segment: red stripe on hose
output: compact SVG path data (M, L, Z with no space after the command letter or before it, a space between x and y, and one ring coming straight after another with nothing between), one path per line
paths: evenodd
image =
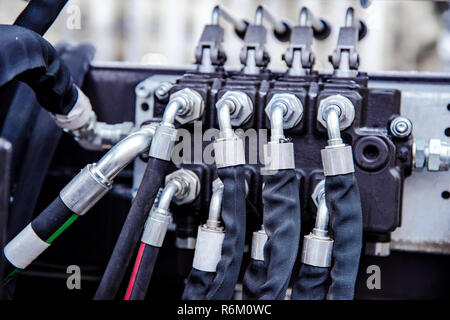
M124 299L125 300L129 300L133 289L136 278L139 268L142 258L143 254L146 244L142 242L141 243L137 255L133 269L132 273L126 292Z

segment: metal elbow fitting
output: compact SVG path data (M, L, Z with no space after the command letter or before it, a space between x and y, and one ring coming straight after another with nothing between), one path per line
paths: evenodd
M216 267L221 257L222 246L225 235L225 232L220 219L223 195L223 190L224 186L221 180L218 177L213 183L213 192L210 203L208 219L205 225L199 225L197 236L196 247L193 262L193 266L195 269L207 272L216 272Z
M186 88L172 94L167 105L163 115L162 120L156 130L154 140L150 149L149 155L152 157L168 161L170 160L176 139L177 133L174 124L176 119L181 124L189 123L201 118L204 111L204 101L201 95L197 91L187 88Z
M342 140L340 131L346 129L353 123L355 116L355 108L352 102L347 98L341 95L334 95L323 99L320 103L317 115L317 120L327 129L328 135L328 145L321 152L323 167L325 176L331 176L345 174L354 172L354 166L351 146L345 145Z
M425 168L429 171L435 172L440 171L448 171L450 166L450 144L446 142L439 139L431 139L427 142L423 139L416 139L413 144L413 164L415 169L421 169Z
M155 131L155 127L151 125L147 125L122 140L104 155L97 163L89 164L62 189L60 193L61 199L70 210L79 215L83 215L107 193L112 188L113 180L117 175L121 171L138 156L149 149Z
M325 182L323 179L316 187L312 196L313 200L317 207L317 211L315 227L310 234L304 237L303 248L301 258L301 262L304 264L320 267L327 267L331 266L332 252L334 241L330 238L328 234L329 212L326 204L325 195Z
M285 138L283 130L292 128L297 125L301 121L303 114L303 106L300 100L293 94L275 94L266 107L265 111L271 123L271 141L264 146L265 170L274 171L284 169L295 169L294 148L293 143L285 141Z
M241 165L245 164L245 150L243 140L234 133L232 126L240 126L249 120L253 112L253 104L248 95L240 91L227 91L216 104L216 107L218 111L218 119L221 137L215 141L214 146L215 156L215 160L217 168Z
M165 177L166 181L165 186L157 202L157 205L153 207L146 222L142 236L141 241L149 245L157 247L161 247L163 243L169 225L172 221L172 216L168 209L172 201L178 204L190 203L198 197L201 185L198 177L193 171L185 169L180 169Z

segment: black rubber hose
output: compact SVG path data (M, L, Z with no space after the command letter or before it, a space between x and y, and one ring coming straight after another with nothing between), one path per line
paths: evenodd
M246 220L246 208L245 175L244 166L240 165L238 166L222 168L217 169L218 175L224 185L222 209L222 218L226 232L222 246L222 256L217 266L216 275L209 291L206 297L207 300L229 300L233 297L234 290L239 274L242 262L245 242Z
M65 228L61 231L62 226L69 221L73 222L78 216L69 209L63 202L59 196L45 209L31 222L31 226L35 234L43 241L48 243L52 243L59 235ZM2 250L2 255L8 263L8 266L5 274L8 274L15 269L17 269L4 255Z
M326 201L330 212L331 220L331 227L334 236L333 259L333 264L330 275L331 279L331 284L327 295L327 299L332 300L353 300L362 246L363 228L362 213L360 195L356 180L354 173L344 175L332 176L325 177L325 185Z
M169 162L164 160L153 158L151 157L148 162L144 176L132 204L112 254L98 288L94 297L95 300L110 300L114 299L118 291L141 235L146 219L160 187L163 185L164 179L168 168Z
M2 136L12 138L13 148L22 150L21 154L16 154L17 171L16 186L13 194L14 200L11 205L11 214L8 223L8 241L23 228L31 219L37 202L40 190L62 134L62 129L57 126L54 120L45 110L41 109L34 96L26 94L15 99L12 104L2 132ZM89 65L93 58L95 50L93 46L86 44L77 46L65 45L59 47L60 57L68 67L76 84L81 87L83 83L84 77L89 69ZM18 132L18 124L24 118L33 118L37 119L30 133L26 127L19 128L24 132ZM23 106L31 106L34 110L23 110ZM35 109L39 114L33 117ZM20 87L27 86L21 83Z
M261 286L265 283L266 279L266 274L267 270L264 261L251 259L249 264L244 275L243 282L243 300L258 300L261 296Z
M264 226L268 239L264 247L264 259L267 270L266 282L261 286L261 295L260 299L267 300L280 300L285 298L286 291L291 277L292 270L296 261L300 238L300 210L299 187L298 181L294 170L278 170L276 173L264 176L264 188L263 192L264 214Z
M44 35L56 19L62 9L69 0L31 0L29 3L17 18L13 25L21 26L29 29L41 35Z
M216 274L215 272L208 272L199 270L195 268L192 268L188 277L186 285L182 296L182 300L205 300L207 293L209 290Z
M160 248L142 243L140 244L143 245L143 251L141 256L138 255L136 262L137 263L136 276L132 275L132 282L130 282L130 294L128 298L128 291L125 299L130 300L144 300L146 295L157 259Z
M78 93L68 69L61 60L54 47L37 33L19 26L0 25L0 40L2 38L0 54L0 88L14 79L24 82L30 86L33 90L39 103L49 112L59 114L68 114L76 102L78 97Z
M298 275L296 279L292 288L291 300L325 300L327 294L329 283L329 268L323 267L318 267L305 264L302 264Z

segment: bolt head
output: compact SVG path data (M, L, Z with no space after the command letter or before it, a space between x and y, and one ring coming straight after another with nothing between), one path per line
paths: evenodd
M294 127L299 124L302 118L303 114L303 105L301 101L294 94L282 93L276 93L271 99L267 105L265 109L266 115L270 118L272 107L277 103L281 102L285 105L287 109L285 113L283 121L283 125L284 129L289 129Z
M231 126L238 127L246 123L250 118L253 113L253 104L251 100L247 94L241 91L227 91L220 99L216 104L216 108L220 108L226 101L232 101L235 106L235 110L230 114Z
M186 169L180 169L166 176L165 183L167 184L170 180L176 179L183 182L187 187L186 192L179 196L175 195L172 201L178 205L190 203L194 201L198 196L200 192L201 185L200 181L198 177L192 170Z
M413 163L415 168L424 168L426 161L427 144L425 140L423 139L416 139L413 144Z
M408 137L412 132L412 124L410 120L404 117L397 117L391 122L390 129L391 133L395 136L401 138Z
M185 88L174 93L170 95L170 100L180 97L184 99L188 102L188 108L189 112L182 114L176 116L176 120L181 124L185 124L190 123L201 118L203 115L205 107L204 105L204 101L201 95L195 90L189 88Z
M323 99L320 102L318 111L317 116L317 120L321 123L323 127L327 127L325 116L325 112L329 106L335 105L340 108L341 112L339 119L340 121L340 129L344 130L351 126L355 118L355 108L351 100L344 96L337 94L338 95L333 95Z

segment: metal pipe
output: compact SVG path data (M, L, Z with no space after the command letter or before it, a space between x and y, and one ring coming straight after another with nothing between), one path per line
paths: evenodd
M338 106L332 105L328 107L329 108L325 111L326 117L327 128L328 136L328 143L330 146L335 145L339 145L343 143L340 132L340 109Z
M299 19L299 25L302 26L308 26L311 24L312 28L317 32L321 32L324 28L325 27L322 21L312 14L312 13L308 8L304 7L303 7L300 12Z
M220 226L220 220L222 204L223 194L223 185L220 187L216 188L213 192L210 202L208 218L206 225L211 228L216 228Z
M233 102L229 100L227 100L222 103L218 109L218 119L219 127L221 134L223 138L231 138L235 135L234 134L231 123L231 113L235 110L235 106Z
M270 117L271 125L271 141L274 142L279 142L280 140L285 138L283 129L284 127L284 114L286 113L287 109L286 105L282 102L277 102L272 106L271 111Z
M187 107L187 101L181 97L177 97L177 98L170 100L164 111L163 117L162 118L161 125L164 125L173 127L173 126L175 122L175 117L180 114L184 111L183 109Z
M224 18L227 21L233 25L235 29L239 32L243 32L245 31L247 27L244 21L242 20L237 19L230 14L229 12L219 5L215 6L212 12L211 20L211 24L219 25L220 23L220 17Z
M326 236L328 235L329 213L326 203L325 197L325 193L324 192L321 196L317 210L316 217L314 232L316 234L320 236Z
M148 125L140 128L139 130L125 138L118 143L111 149L99 160L95 166L107 179L112 180L124 168L140 154L147 150L150 146L155 132L155 126Z
M173 198L178 191L182 188L181 184L177 181L176 180L172 180L167 183L162 192L158 202L158 211L160 211L167 212L169 208Z
M255 25L262 25L263 21L264 18L272 24L276 32L281 34L285 32L286 32L286 27L281 21L277 19L271 14L269 10L267 10L264 6L260 5L257 9L255 15Z
M345 20L345 27L353 27L355 25L354 10L351 6L350 8L348 8L346 13Z

